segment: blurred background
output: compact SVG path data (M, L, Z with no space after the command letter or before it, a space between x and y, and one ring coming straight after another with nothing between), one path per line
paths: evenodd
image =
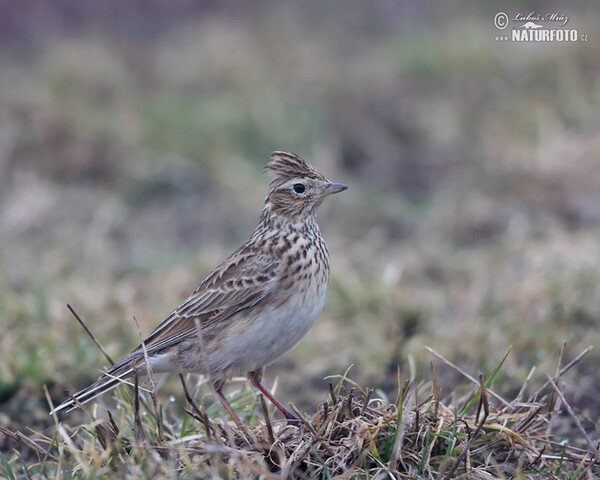
M539 369L531 382L545 381L544 372L555 372L561 343L567 341L565 363L600 338L600 5L596 3L502 2L506 13L556 13L570 16L568 27L590 35L587 43L499 43L493 20L499 9L488 2L378 1L202 1L0 1L0 385L0 423L14 426L50 423L42 388L46 383L55 402L96 379L106 361L65 308L72 304L113 357L122 357L139 343L133 316L147 335L202 279L253 231L270 181L261 174L272 150L297 152L333 180L349 185L348 191L327 201L318 217L331 254L332 275L326 306L317 323L298 348L267 369L267 384L277 381L279 398L312 412L328 393L326 376L341 374L353 363L350 376L364 386L395 396L398 375L429 382L432 357L423 347L427 344L475 376L479 370L489 374L512 344L512 350L498 378L498 389L508 396L516 394L534 364ZM599 350L593 351L564 378L572 406L598 428ZM443 392L448 393L462 380L435 361ZM163 398L182 391L175 378L160 391Z

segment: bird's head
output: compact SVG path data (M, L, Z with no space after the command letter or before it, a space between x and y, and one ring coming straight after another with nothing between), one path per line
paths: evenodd
M271 160L264 169L275 176L270 185L270 189L265 202L265 209L273 214L285 217L293 221L302 221L314 216L318 208L326 196L337 193L347 189L345 185L331 182L314 167L308 164L295 154L281 151L276 151L271 154Z

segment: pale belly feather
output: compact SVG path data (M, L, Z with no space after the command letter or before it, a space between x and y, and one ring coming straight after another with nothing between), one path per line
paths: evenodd
M222 337L219 348L209 354L209 361L212 369L217 370L225 369L230 370L232 375L238 375L259 369L272 362L280 356L295 347L311 328L322 310L324 304L326 287L322 285L320 289L310 288L305 297L299 294L283 305L263 310L259 316L248 322L241 318L237 320L246 327L237 335L226 335Z

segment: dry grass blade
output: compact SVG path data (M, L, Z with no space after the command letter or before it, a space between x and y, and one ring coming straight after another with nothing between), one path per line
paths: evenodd
M184 378L183 374L179 374L179 376L184 392L185 397L187 401L191 406L195 412L192 412L188 409L183 409L197 420L204 425L207 436L210 442L213 432L214 432L214 428L211 423L206 414L201 411L198 407L196 403L191 396Z
M269 440L271 444L275 444L275 439L273 434L273 430L267 406L263 395L259 395L260 400L263 413L267 429L268 435Z
M332 403L333 406L335 406L337 402L336 393L335 395L334 387L332 383L328 383L330 392L330 396Z
M563 368L559 372L558 377L563 375L575 365L587 354L593 349L593 346L589 346ZM546 383L545 383L529 397L528 402L535 402L540 393L547 389L550 384L548 380Z
M425 349L433 355L442 361L443 363L452 368L470 381L475 385L479 385L479 383L476 379L454 364L448 360L440 354L431 348L425 345ZM509 408L513 408L512 404L504 399L499 395L488 389L486 390L489 394Z
M562 341L561 347L555 371L555 375L553 379L554 383L558 382L561 374L561 367L564 356L566 345L566 341ZM560 409L560 404L556 405L556 394L555 390L551 390L550 395L547 401L547 406L548 412L552 412Z
M40 458L40 460L45 457L51 458L52 460L57 461L57 458L52 454L32 440L20 432L14 432L9 429L5 427L0 426L0 433L2 433L8 437L30 449L36 452L36 453Z
M537 418L538 414L546 407L542 404L536 408L530 411L526 418L516 425L514 431L518 433L522 431L525 431L532 421Z
M73 394L67 391L68 392L66 392L69 397L74 403L74 404L90 417L91 420L95 422L96 420L95 418L85 405L80 402Z
M514 403L520 403L522 400L524 394L528 387L530 381L534 374L536 370L536 366L533 366L530 370L528 375L526 379L518 393L515 399Z
M292 403L290 406L293 412L298 418L303 426L309 431L311 435L314 439L322 442L323 447L327 450L330 455L335 455L325 440L314 428L309 421L305 419L303 414L295 407Z
M360 414L362 416L364 416L369 404L369 402L371 398L373 393L373 389L369 388L368 390L367 388L367 394L366 396L363 400L363 405L361 409Z
M430 362L430 364L432 375L432 387L434 402L435 400L434 407L434 418L438 418L439 413L440 397L440 390L437 379L437 374L433 362Z
M151 388L150 389L150 394L153 406L153 414L156 421L158 432L158 437L162 444L163 436L163 431L160 410L158 404L156 384L144 339L138 322L135 316L133 316L133 320L136 326L137 332L140 339L146 368L146 374L149 380ZM137 372L134 367L134 373L136 377L135 386L135 395L138 396L138 389L139 383L137 377Z
M136 369L134 367L134 412L133 416L134 422L134 432L136 441L140 443L144 442L147 438L144 431L141 420L140 406L139 395L139 377Z
M600 454L597 448L592 441L580 422L575 413L572 409L570 405L566 400L563 394L549 374L546 374L548 381L560 399L565 406L570 416L571 416L585 440L589 447L591 452L595 455L596 459L600 459Z
M103 354L107 360L112 366L116 363L112 359L95 336L83 321L70 304L67 304L67 307L71 312L93 341Z
M116 426L111 430L104 425L102 421L98 421L85 405L80 402L76 397L69 392L67 392L68 395L77 407L81 409L85 414L89 416L91 420L97 435L99 441L102 447L105 451L111 448L116 438L115 430Z

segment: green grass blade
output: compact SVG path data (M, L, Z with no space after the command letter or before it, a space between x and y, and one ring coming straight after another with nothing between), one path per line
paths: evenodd
M494 370L491 373L488 379L484 383L486 388L489 388L493 382L496 376L504 364L511 350L512 346L510 346L501 360ZM466 405L460 413L459 416L460 417L464 416L479 400L481 395L481 391L478 391L473 397L470 402Z
M429 428L428 427L427 432L423 454L418 468L417 475L421 475L423 471L425 464L425 460L427 457L430 443L431 433L431 429Z
M1 460L9 480L16 480L16 478L13 472L11 467L2 454L0 454L0 460Z

